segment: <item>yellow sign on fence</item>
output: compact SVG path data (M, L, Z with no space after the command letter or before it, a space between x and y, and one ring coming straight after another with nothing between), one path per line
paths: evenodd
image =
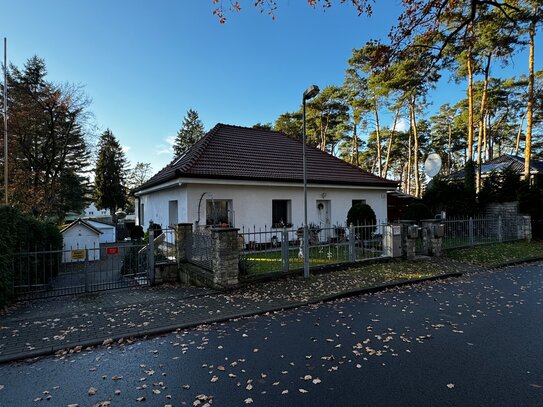
M73 249L75 250L71 250L71 256L72 260L84 260L86 256L86 250L84 249Z

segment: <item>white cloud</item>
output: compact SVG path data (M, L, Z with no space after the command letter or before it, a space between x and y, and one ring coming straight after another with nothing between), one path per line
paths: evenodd
M175 141L176 136L169 136L164 139L164 143L161 143L155 146L155 154L158 155L173 155L173 145Z
M406 132L409 128L409 122L408 120L404 118L400 118L397 123L396 126L396 130L400 132Z

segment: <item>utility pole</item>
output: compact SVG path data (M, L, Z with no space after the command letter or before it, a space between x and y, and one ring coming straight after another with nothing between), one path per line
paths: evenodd
M8 38L4 37L4 81L3 94L4 106L3 110L4 132L4 176L5 198L5 205L7 206L9 201L8 198L8 136L7 113L7 55L7 39Z

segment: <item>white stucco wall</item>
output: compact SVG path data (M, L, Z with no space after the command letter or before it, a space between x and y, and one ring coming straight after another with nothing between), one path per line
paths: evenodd
M303 222L303 188L299 186L255 185L213 185L191 184L188 188L188 222L193 223L197 218L198 202L203 192L211 193L214 200L231 200L235 218L235 228L264 228L265 224L269 229L272 224L272 200L280 199L291 200L291 222L296 226L301 226ZM375 211L378 223L386 221L387 213L387 202L385 190L350 188L330 186L308 186L308 224L314 223L319 224L319 215L317 207L317 200L330 200L330 225L345 225L348 210L351 208L353 199L364 199L369 206ZM205 223L205 206L202 202L200 224ZM209 198L205 195L204 200Z
M78 249L88 249L87 254L87 261L100 260L100 249L99 234L85 226L78 224L65 231L62 233L63 239L63 257L62 262L82 262L86 260L72 259L71 254L71 250Z
M159 224L163 227L167 227L169 223L169 201L178 200L178 223L187 222L187 187L182 185L140 196L139 201L139 205L136 205L136 224L139 225L142 218L140 212L142 203L144 206L143 222L141 225L146 230L150 221ZM138 202L136 198L136 203Z
M198 205L203 192L207 193L202 200L200 218L200 224L205 224L206 216L206 200L212 198L216 200L231 200L234 213L234 227L239 228L269 228L272 224L272 200L279 199L291 200L291 221L295 227L303 224L303 189L301 185L296 186L286 184L246 182L242 184L231 181L219 181L215 183L205 180L195 183L192 179L190 184L186 183L168 189L141 195L139 211L144 203L144 220L142 226L147 227L150 220L163 226L167 226L169 217L168 210L170 200L178 200L178 222L194 223L198 218ZM385 222L387 217L387 205L386 190L366 187L350 187L331 185L308 185L308 223L320 223L317 201L322 200L330 200L330 225L345 225L347 213L352 205L352 200L365 200L375 211L378 223ZM138 211L136 218L140 219Z

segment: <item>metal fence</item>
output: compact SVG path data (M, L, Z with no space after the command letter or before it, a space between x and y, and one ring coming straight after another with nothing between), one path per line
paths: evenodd
M443 248L454 248L482 244L505 242L523 239L524 237L522 230L527 227L526 222L530 222L528 218L521 216L513 216L503 217L499 216L497 217L477 217L449 219L441 221L444 226Z
M240 273L247 275L286 272L303 268L303 228L289 229L249 229L242 228L240 232ZM309 259L310 267L331 265L382 257L383 253L382 241L384 225L365 225L348 227L338 226L330 228L309 227Z
M189 262L201 267L206 270L212 271L211 237L211 231L209 228L201 227L196 227L189 236L189 240L187 246L187 259Z
M174 228L166 228L162 229L162 233L154 237L154 258L155 262L176 262L177 255L177 251L176 232Z
M104 244L91 248L71 248L63 250L35 251L21 252L13 255L11 267L13 278L13 292L19 299L45 298L55 296L72 294L143 285L149 285L147 256L142 260L141 253L146 253L146 245L141 243L123 242L114 244Z

